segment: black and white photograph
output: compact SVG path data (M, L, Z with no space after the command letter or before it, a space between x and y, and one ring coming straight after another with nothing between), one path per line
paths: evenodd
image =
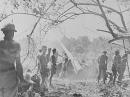
M130 0L0 0L0 97L130 97Z

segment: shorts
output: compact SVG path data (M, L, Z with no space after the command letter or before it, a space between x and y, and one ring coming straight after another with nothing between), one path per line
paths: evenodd
M46 68L44 70L40 72L42 76L47 77L49 74L49 70L50 69Z
M105 64L101 64L100 66L99 64L99 69L106 70L107 70L107 66Z
M112 68L113 75L116 75L117 73L117 68L113 63Z
M51 73L54 74L56 73L56 66L53 65L51 69Z

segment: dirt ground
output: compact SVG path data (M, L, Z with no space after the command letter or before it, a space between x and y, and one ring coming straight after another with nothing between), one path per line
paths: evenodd
M59 79L54 79L53 82L53 87L49 88L48 92L46 92L46 97L130 97L130 80L126 80L121 84L111 85L113 84L107 84L105 85L101 83L99 84L95 83L97 82L91 81L73 81L62 79L63 80Z

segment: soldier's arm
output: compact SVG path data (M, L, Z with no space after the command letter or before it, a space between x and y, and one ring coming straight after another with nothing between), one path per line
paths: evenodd
M48 49L47 60L47 64L50 60L50 58L51 48Z
M113 64L115 65L116 64L115 55L113 59Z
M99 65L100 63L100 55L97 60L98 62Z
M40 65L39 60L39 56L37 56L36 61L36 66L38 66L37 74L40 70Z
M108 63L108 56L106 60L106 66Z

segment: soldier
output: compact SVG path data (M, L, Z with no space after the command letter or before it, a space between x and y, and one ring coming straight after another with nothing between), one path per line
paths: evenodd
M64 60L64 63L62 64L62 68L61 72L60 77L65 77L66 71L67 71L66 68L67 70L68 61L68 57L66 53L64 53L64 58L63 56Z
M21 84L24 84L28 83L24 80L23 74L23 70L20 58L20 53L21 49L20 44L13 40L14 34L14 32L18 32L15 29L15 28L14 24L8 24L3 28L1 30L5 36L4 35L4 40L0 41L0 91L1 89L0 93L0 97L15 97L17 94L17 89L19 81L20 81Z
M42 54L37 56L38 72L39 70L41 75L42 81L41 87L42 86L44 89L46 85L47 87L47 85L46 81L45 81L48 76L49 71L47 67L47 65L49 61L50 54L51 50L49 47L48 52L48 53L46 56L47 48L46 46L41 46L43 47L39 50L41 53Z
M115 54L113 62L112 70L114 78L113 83L114 85L116 80L117 74L118 73L120 75L121 71L120 68L121 62L121 58L119 50L115 51ZM119 81L120 77L119 75L118 78Z
M107 64L108 58L106 54L107 54L107 51L104 51L103 54L104 55L102 55L98 58L99 68L98 83L101 77L102 74L103 76L103 82L105 85L106 76Z
M125 53L122 57L121 60L121 64L120 68L121 72L119 76L119 81L122 81L123 77L125 71L128 58L128 54Z
M52 50L53 54L51 57L52 67L51 65L51 69L50 73L51 71L50 80L50 86L52 86L52 78L54 75L55 73L56 75L56 67L57 59L58 55L56 49L55 48Z

